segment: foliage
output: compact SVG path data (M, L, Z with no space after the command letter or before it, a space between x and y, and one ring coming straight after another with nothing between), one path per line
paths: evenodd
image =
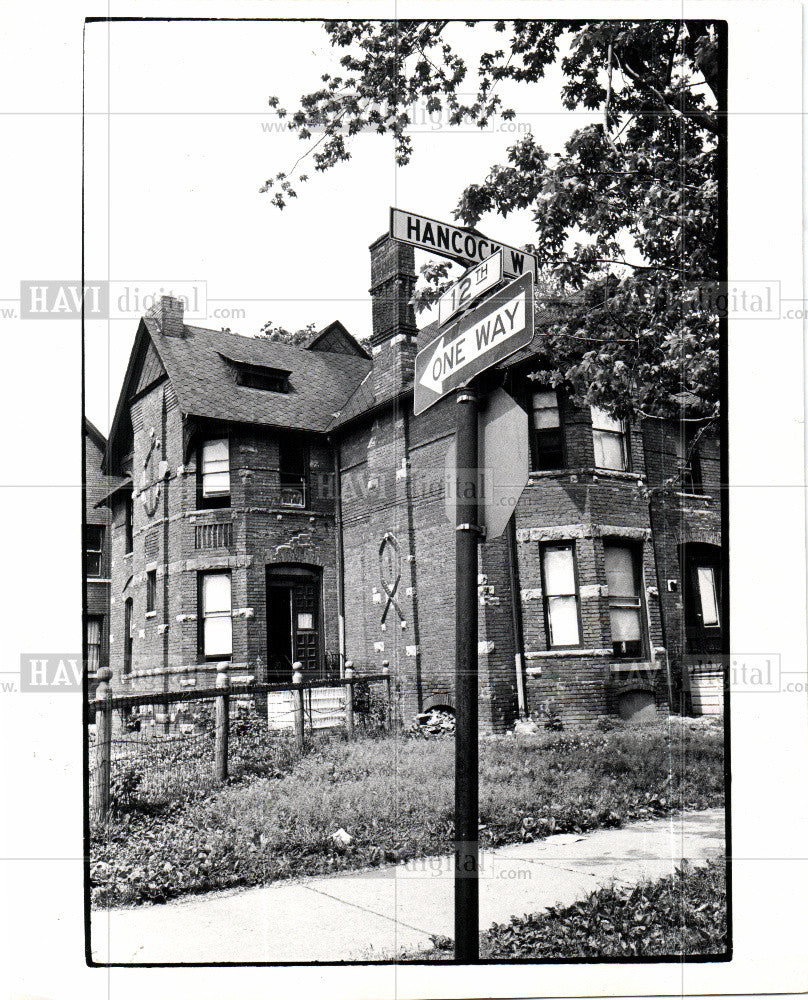
M356 724L362 729L365 735L384 732L387 720L387 703L385 694L380 690L367 681L358 680L354 685L353 692L354 699L353 704Z
M114 817L92 831L91 874L93 902L100 905L163 900L183 894L358 868L451 852L453 831L454 746L451 740L412 741L402 736L352 742L322 737L305 757L276 757L276 776L245 775L243 783L209 789L205 798L180 800L155 812L137 811ZM723 803L723 749L721 733L653 728L612 733L541 733L534 737L485 739L480 745L480 804L481 842L484 847L529 841L554 833L578 832L686 809L702 809ZM354 838L349 846L338 851L330 835L342 827Z
M481 951L487 958L592 957L613 957L683 955L722 955L727 949L725 865L714 861L703 867L691 867L685 861L673 876L637 886L629 892L609 886L590 894L587 899L566 907L550 907L543 913L512 919L508 925L496 925L485 934Z
M131 765L122 769L115 769L110 778L110 805L113 810L124 811L132 806L138 789L143 781L143 772L138 768Z
M620 418L635 414L689 419L709 424L716 420L720 397L717 291L721 273L718 153L726 135L720 65L723 49L717 26L708 22L673 20L568 22L526 20L494 23L503 45L481 53L475 67L459 51L473 45L486 22L416 21L328 21L323 27L332 46L341 52L339 75L323 74L320 88L302 96L291 116L271 97L270 103L304 142L319 136L297 162L310 157L321 172L351 158L351 138L362 130L393 136L398 164L407 165L414 151L411 135L414 108L419 104L452 127L472 122L484 129L497 116L510 121L516 113L501 97L500 84L534 85L558 62L564 77L560 99L570 111L600 112L600 120L573 131L562 152L550 153L529 133L508 149L506 164L493 166L483 181L466 185L453 215L470 227L488 213L530 212L545 282L566 301L560 315L541 298L544 320L540 346L547 385L562 385L579 401L601 405ZM280 209L296 194L293 174L280 173L262 186ZM446 284L446 265L425 267L426 286L416 300L422 306L434 301Z
M549 731L562 731L564 728L563 721L558 706L553 701L549 700L540 704L539 709L540 718L544 719L543 724L545 729Z
M544 912L513 919L507 924L494 926L481 935L481 958L502 960L534 958L616 958L662 956L723 955L727 949L726 885L724 861L709 861L706 866L694 867L685 862L671 877L639 885L630 890L606 886L571 906L547 908ZM402 960L419 961L451 959L454 942L448 938L434 939L434 951L405 954Z
M312 323L295 331L291 331L268 320L261 328L255 338L262 339L304 347L309 343L316 331L316 325Z

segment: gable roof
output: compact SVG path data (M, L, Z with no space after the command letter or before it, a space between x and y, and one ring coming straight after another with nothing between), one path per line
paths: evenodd
M336 320L317 333L307 345L307 349L334 353L353 354L369 359L370 355L362 344L354 338L340 321Z
M155 374L157 368L151 359L154 351L171 383L182 411L187 415L225 421L321 432L327 430L334 416L370 371L371 361L363 355L312 350L261 338L253 338L186 325L184 337L163 336L155 320L147 316L140 321L110 433L110 454L123 423L129 402L141 384L145 365ZM230 361L289 371L289 391L284 393L252 388L238 384Z
M107 440L103 434L90 419L84 416L84 429L86 434L91 438L102 453L105 451Z
M151 325L150 334L179 400L180 407L186 414L214 419L323 432L327 429L334 414L354 391L370 369L370 361L363 357L314 351L270 340L251 338L186 325L184 337L164 337ZM238 385L234 378L232 368L225 359L289 371L289 392L279 393ZM146 319L147 328L154 322Z

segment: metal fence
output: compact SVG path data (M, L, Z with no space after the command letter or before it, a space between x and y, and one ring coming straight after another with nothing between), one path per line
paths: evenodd
M371 702L368 696L373 683L381 684L381 698L374 701L375 723L389 731L392 727L391 680L388 666L380 674L356 675L349 665L343 678L332 680L304 680L297 663L291 684L231 683L226 663L219 666L215 686L201 690L152 691L114 695L110 686L111 670L99 670L96 697L89 703L90 719L96 719L89 746L91 807L94 818L106 818L113 803L124 806L135 799L147 805L158 805L201 792L230 778L251 774L271 776L279 773L279 763L292 752L301 753L314 732L327 728L343 730L349 740L355 738L358 716L367 721ZM337 687L344 690L340 707L321 694ZM280 697L287 699L288 712L270 704ZM292 725L293 743L283 725L285 714Z

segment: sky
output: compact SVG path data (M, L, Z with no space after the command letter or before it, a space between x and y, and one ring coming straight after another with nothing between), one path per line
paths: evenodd
M506 162L507 148L529 130L550 151L559 149L572 131L598 115L574 114L561 107L559 70L555 69L539 84L501 90L517 112L514 122L496 122L491 130L449 128L425 119L413 131L414 156L407 167L396 167L390 137L362 133L353 140L351 160L321 174L308 167L309 180L285 210L279 211L259 189L267 178L288 170L309 145L284 129L267 104L270 95L278 95L281 105L293 110L300 95L316 88L322 73L338 71L339 51L331 50L320 22L172 22L95 23L87 25L85 67L85 246L87 279L113 281L113 319L88 323L86 345L86 414L104 433L108 431L141 312L150 294L197 288L202 313L191 322L253 336L267 320L295 330L313 322L318 329L339 318L359 338L370 335L369 244L387 230L390 205L448 221L465 185L483 180L492 164ZM519 247L535 238L529 212L507 217L484 216L477 228L495 240ZM479 52L504 42L487 23L472 30L452 26L460 51L474 63ZM417 267L430 258L417 253Z

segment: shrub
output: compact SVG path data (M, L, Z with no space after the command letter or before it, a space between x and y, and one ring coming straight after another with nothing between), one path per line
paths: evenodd
M135 766L129 766L125 768L113 768L110 778L110 806L112 810L119 812L129 809L134 802L135 794L143 782L143 772Z
M387 720L387 704L383 690L367 681L359 680L354 685L354 699L353 704L356 721L366 733L377 733L385 731Z
M590 894L586 899L567 907L550 907L545 912L512 919L509 924L496 925L483 935L481 953L485 958L596 957L723 955L727 947L725 864L716 860L705 867L691 867L686 862L670 877L637 886L629 891L606 887Z

